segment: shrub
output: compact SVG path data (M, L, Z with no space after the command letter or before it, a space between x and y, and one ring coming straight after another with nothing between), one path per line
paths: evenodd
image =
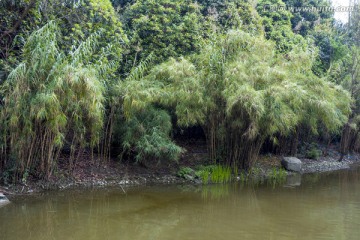
M104 91L103 80L100 76L98 66L87 62L88 58L93 55L97 45L96 36L90 37L78 46L71 47L68 52L60 50L58 44L61 38L59 28L55 23L51 21L43 27L32 33L27 40L22 51L22 61L9 75L6 81L1 85L0 94L3 98L0 107L0 133L1 137L0 144L0 159L5 163L10 158L16 159L16 178L26 180L29 169L34 169L39 176L50 177L56 166L61 150L66 143L71 143L71 152L69 160L69 168L72 169L76 160L75 149L79 152L86 147L93 148L98 145L103 123Z
M186 175L192 175L194 174L194 170L192 168L188 167L181 167L177 174L180 177L185 178Z
M306 158L318 160L322 153L321 150L317 149L316 147L312 147L311 149L306 152Z
M124 122L119 122L118 133L120 136L124 152L134 156L136 161L139 162L145 163L146 160L151 159L159 161L164 160L172 160L177 161L183 151L183 149L175 144L170 138L170 134L172 127L170 115L166 111L151 107L150 108L142 110L136 113Z

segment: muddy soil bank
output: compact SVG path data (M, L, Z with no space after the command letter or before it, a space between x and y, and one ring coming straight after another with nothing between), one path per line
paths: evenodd
M30 176L26 181L15 185L9 184L0 186L0 191L6 195L21 194L30 194L50 190L61 190L75 188L109 187L118 186L123 189L127 187L143 185L178 184L195 184L200 182L198 181L187 180L176 175L178 171L181 167L189 167L194 168L199 165L203 165L212 164L207 161L207 153L204 147L200 146L185 146L187 151L183 156L178 163L149 163L145 166L130 162L121 162L114 160L100 164L92 163L86 155L78 162L75 168L71 174L66 167L66 155L61 159L58 170L49 180L38 180ZM360 164L360 154L350 154L344 157L343 162L338 162L340 155L336 150L330 149L326 156L322 156L316 160L306 158L300 155L297 156L302 162L301 174L309 173L334 171L349 168L354 164ZM270 155L261 155L254 167L258 173L256 177L266 178L270 176L273 169L277 169L281 168L281 160L282 156ZM241 179L234 175L234 179ZM292 174L290 171L286 174Z

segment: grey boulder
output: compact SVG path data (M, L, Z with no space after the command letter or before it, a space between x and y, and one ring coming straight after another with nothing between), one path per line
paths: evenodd
M283 157L282 161L281 162L282 166L287 170L296 172L300 172L301 171L302 161L295 157Z

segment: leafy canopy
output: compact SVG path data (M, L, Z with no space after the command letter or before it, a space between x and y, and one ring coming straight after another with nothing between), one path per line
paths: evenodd
M286 55L278 54L274 43L259 36L254 36L239 30L233 30L222 36L218 36L202 48L200 54L193 58L172 59L152 69L149 74L138 80L121 83L120 89L124 100L124 111L130 114L135 111L145 108L152 103L175 107L179 125L201 124L204 128L216 132L216 137L222 139L219 144L224 144L228 137L226 130L237 134L250 142L256 139L264 139L277 133L288 134L300 123L308 123L316 133L317 124L321 122L331 131L335 131L346 121L349 110L350 97L342 88L315 76L311 71L316 51L309 46L305 51L303 46L295 48Z
M128 67L136 66L139 62L147 57L150 53L154 52L154 62L159 63L171 57L176 57L194 52L197 50L202 39L205 34L204 30L204 21L199 10L199 5L190 0L182 0L178 1L172 0L136 0L133 4L126 8L122 16L124 24L130 39L130 49L131 53L127 60Z
M5 157L12 156L16 161L21 174L27 169L34 168L44 175L49 176L55 165L58 154L65 142L69 141L71 148L90 146L94 147L98 143L103 121L104 84L99 75L99 65L87 63L88 56L92 55L96 48L96 36L90 38L66 54L59 49L58 41L61 37L58 27L54 22L49 22L47 25L31 34L24 46L22 57L23 61L11 72L7 80L1 87L1 93L4 97L0 112L2 140L2 147L8 144L9 152ZM2 149L7 151L6 147Z

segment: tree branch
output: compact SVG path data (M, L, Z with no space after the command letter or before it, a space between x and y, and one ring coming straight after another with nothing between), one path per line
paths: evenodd
M4 38L7 35L9 35L13 33L18 29L21 24L21 23L27 15L33 6L35 5L36 1L37 0L32 0L29 4L25 9L20 17L13 27L13 28L9 30L4 32L0 37L0 39Z

